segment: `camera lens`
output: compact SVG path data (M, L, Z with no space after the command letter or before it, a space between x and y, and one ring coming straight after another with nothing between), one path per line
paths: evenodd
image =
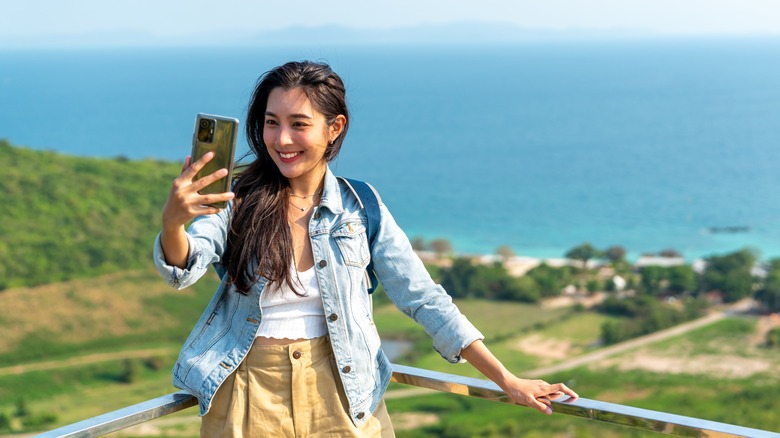
M201 120L200 125L201 128L208 128L209 124L207 120Z

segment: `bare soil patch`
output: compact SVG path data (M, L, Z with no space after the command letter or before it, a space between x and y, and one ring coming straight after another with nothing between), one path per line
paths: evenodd
M395 430L411 430L426 426L435 424L439 422L439 417L436 415L431 413L417 412L405 412L403 413L391 414L391 421Z
M750 346L756 347L764 345L766 341L766 336L769 331L780 326L780 314L775 313L768 316L760 317L756 325L756 329L750 340Z
M595 365L600 368L615 367L620 371L641 370L661 373L707 375L711 377L730 379L739 379L746 378L758 373L766 372L778 367L769 360L761 358L748 358L729 355L700 355L688 357L674 356L666 356L644 351L640 351L623 357L604 360Z
M522 338L515 344L516 348L525 353L552 361L562 360L570 356L572 349L572 342L567 340L547 338L539 334L531 334Z

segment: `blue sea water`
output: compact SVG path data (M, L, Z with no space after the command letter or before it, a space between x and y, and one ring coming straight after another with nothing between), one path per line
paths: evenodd
M692 258L753 246L766 258L780 256L780 40L718 40L714 39L522 44L484 47L400 46L312 48L291 47L240 49L145 49L0 52L0 137L20 145L78 155L179 160L188 153L195 113L204 112L244 118L246 104L258 75L272 67L294 58L329 61L347 84L353 121L341 156L332 166L337 173L372 181L408 235L449 239L459 252L493 253L499 245L510 245L518 254L559 258L569 248L587 241L602 249L614 244L625 246L631 255L673 248ZM747 233L727 234L707 232L708 227L749 226Z

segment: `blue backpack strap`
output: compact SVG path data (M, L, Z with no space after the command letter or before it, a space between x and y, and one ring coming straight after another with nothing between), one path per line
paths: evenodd
M378 196L368 184L362 181L342 177L338 177L347 184L364 210L367 218L367 232L369 248L372 252L380 221L380 206ZM368 293L372 294L376 288L378 283L376 276L373 269L373 260L370 260L367 269L369 280Z

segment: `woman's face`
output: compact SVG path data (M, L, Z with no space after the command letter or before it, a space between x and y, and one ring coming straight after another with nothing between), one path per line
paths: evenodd
M306 95L299 87L288 90L278 87L273 89L269 95L265 115L263 138L268 152L280 171L294 186L296 182L310 182L304 188L316 188L325 172L327 164L324 156L327 146L339 135L346 119L342 116L338 116L335 122L329 126L324 115L315 109Z

